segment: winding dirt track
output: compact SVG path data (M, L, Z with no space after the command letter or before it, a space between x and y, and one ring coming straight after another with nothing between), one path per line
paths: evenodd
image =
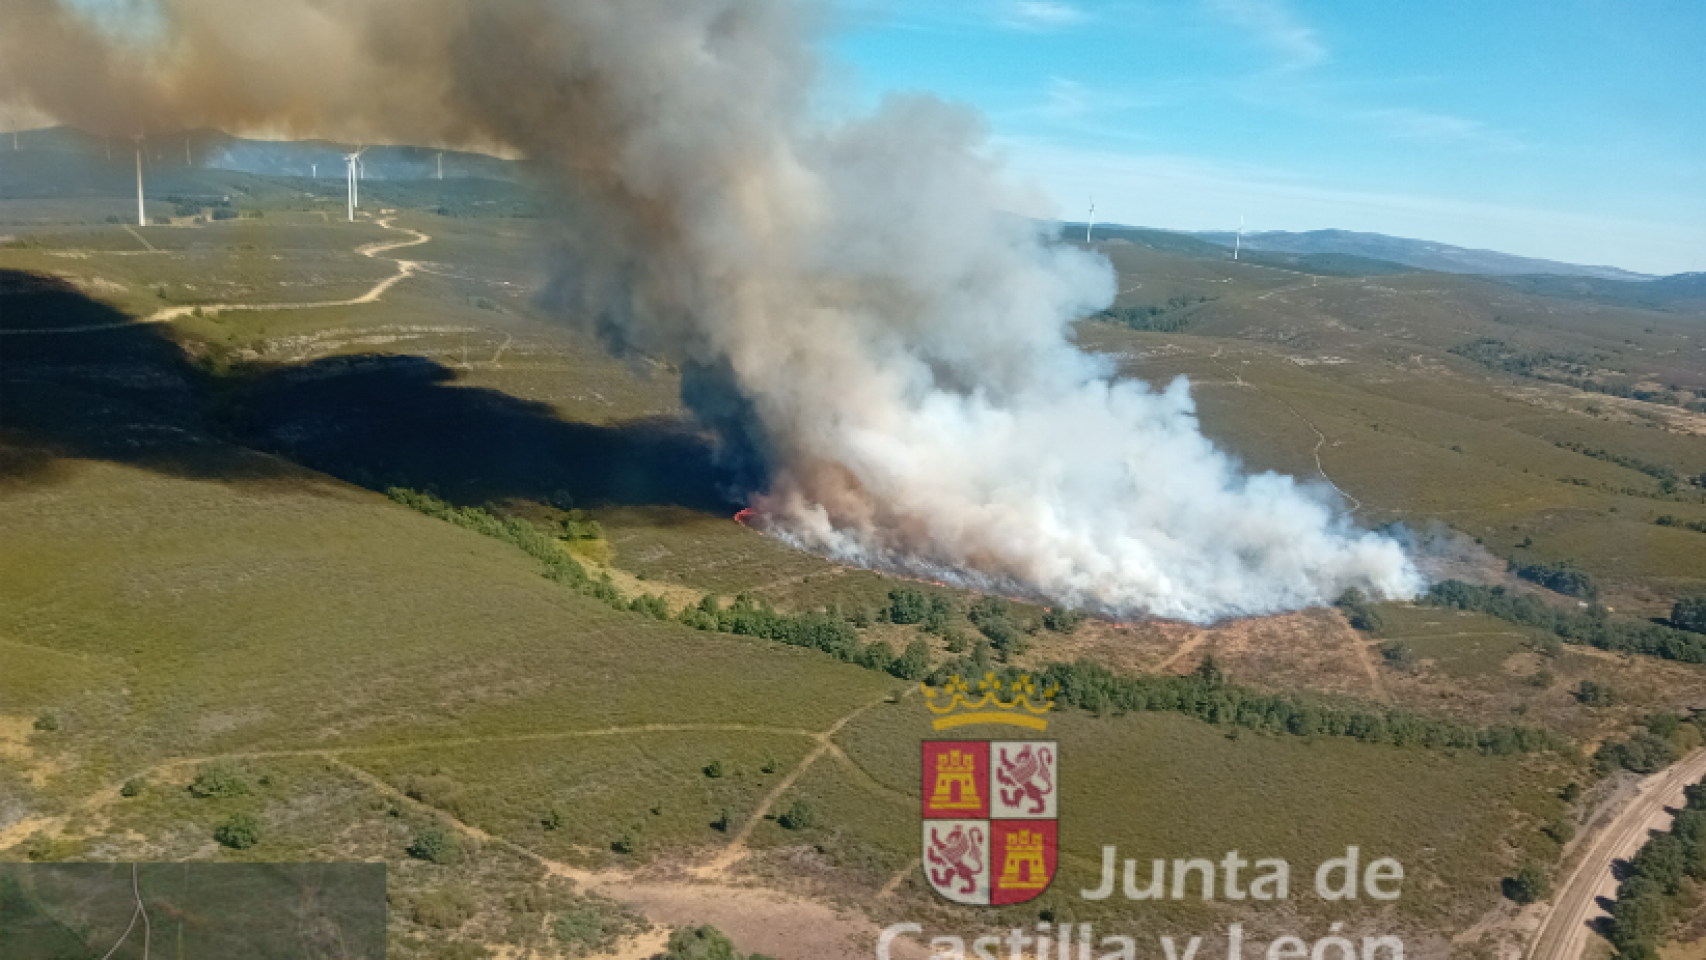
M198 311L207 316L236 311L284 311L349 306L376 302L395 284L415 274L419 267L418 262L393 258L383 258L393 260L398 268L396 273L380 281L360 296L339 300L275 303L217 303L182 305L162 309L145 317L120 322L51 328L0 329L0 335L42 335L98 332L155 323L170 322ZM365 244L354 251L368 258L393 250L423 244L433 239L428 235L412 229L393 226L389 218L374 221L384 229L410 234L412 239Z
M1553 898L1551 909L1543 920L1525 960L1580 960L1592 922L1606 915L1598 899L1615 897L1617 881L1613 874L1614 862L1632 857L1648 839L1651 831L1667 829L1673 816L1665 808L1681 806L1684 787L1706 778L1706 748L1702 748L1642 782L1629 806L1585 840L1587 853Z

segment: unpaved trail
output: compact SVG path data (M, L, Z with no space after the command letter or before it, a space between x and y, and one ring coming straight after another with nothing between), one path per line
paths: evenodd
M199 312L204 316L214 316L224 312L247 311L287 311L360 305L376 302L397 283L414 275L418 268L418 262L386 257L397 264L397 272L377 283L365 293L352 298L337 300L276 303L217 303L182 305L162 309L141 318L117 322L52 328L0 329L0 334L19 335L41 335L97 332L172 321ZM354 251L370 259L388 251L428 243L432 236L413 229L393 226L389 218L374 221L383 228L412 235L410 239L364 244Z
M354 747L314 748L240 752L166 760L150 767L140 775L152 776L214 761L317 756L389 799L427 813L479 843L502 847L587 890L628 905L664 927L712 924L733 938L744 950L803 960L866 960L881 929L864 914L729 876L730 869L749 853L745 843L755 826L810 766L825 755L841 755L832 738L857 716L890 700L886 697L859 706L821 731L745 724L654 724ZM817 741L815 746L752 811L742 829L704 865L688 870L688 879L657 879L618 869L590 870L552 859L521 844L493 834L409 797L396 787L352 762L356 755L491 742L540 741L698 731L751 731L797 735ZM118 800L118 787L94 793L64 816L26 821L13 827L13 842L36 830L58 832L76 815L88 814ZM622 943L605 960L642 960L660 951L666 932L653 931ZM897 960L926 960L931 951L913 940L895 940L890 954Z
M1355 514L1362 506L1361 501L1352 496L1335 482L1325 470L1321 457L1321 450L1327 443L1327 437L1309 418L1305 416L1291 403L1259 385L1242 380L1241 375L1220 361L1221 350L1217 349L1214 354L1202 356L1234 377L1235 385L1253 389L1284 407L1316 435L1317 440L1311 451L1318 473L1323 480L1352 505L1347 515Z
M730 868L747 854L746 843L753 831L775 804L816 761L833 751L839 752L831 740L850 721L878 704L888 702L888 697L862 706L836 721L831 727L815 736L819 744L799 762L763 799L725 848L712 861L694 870L695 875L702 879L715 879L726 875ZM913 689L909 687L902 696L910 695Z
M1706 776L1706 748L1697 749L1671 767L1642 781L1628 806L1597 830L1585 848L1587 852L1554 896L1551 909L1546 913L1525 960L1580 960L1592 923L1607 915L1598 898L1614 898L1618 882L1613 873L1614 862L1632 857L1648 839L1650 831L1667 829L1673 816L1665 808L1682 804L1684 788Z

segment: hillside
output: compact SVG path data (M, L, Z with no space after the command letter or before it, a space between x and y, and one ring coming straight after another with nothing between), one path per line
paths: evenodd
M1536 274L1630 281L1652 279L1646 275L1607 266L1587 266L1519 256L1496 251L1464 248L1441 243L1347 230L1319 230L1302 232L1268 231L1243 233L1241 242L1243 249L1298 254L1341 254L1394 262L1421 269L1450 273L1497 276ZM1191 235L1227 248L1234 246L1236 234L1228 231L1202 231Z
M679 370L656 358L608 356L590 323L546 309L551 225L522 184L490 179L372 181L351 224L341 195L295 177L182 168L181 190L230 191L235 220L153 199L147 227L128 220L124 164L1 150L0 353L0 860L387 863L390 955L412 959L650 955L663 927L714 922L746 950L818 959L865 956L880 924L919 916L953 929L1004 927L1069 915L1111 930L1194 935L1229 918L1222 903L1086 903L1106 843L1140 857L1191 857L1233 847L1308 864L1355 844L1402 859L1414 880L1401 905L1331 914L1358 931L1395 923L1418 958L1446 958L1458 934L1491 948L1510 933L1501 882L1526 863L1561 863L1560 820L1582 825L1618 796L1618 776L1568 802L1566 785L1597 780L1580 749L1633 736L1649 715L1680 713L1706 688L1706 665L1577 643L1492 615L1408 602L1379 603L1380 630L1358 630L1334 607L1217 624L1077 622L1033 605L835 564L744 527L708 435L685 413ZM1430 570L1578 608L1507 571L1507 562L1576 564L1623 622L1664 615L1675 598L1706 589L1706 498L1691 479L1706 472L1698 321L1674 313L1531 293L1494 281L1321 253L1231 261L1220 247L1178 233L1098 230L1097 245L1120 275L1116 311L1077 324L1079 344L1151 384L1187 375L1207 436L1247 464L1331 485L1363 526L1400 521L1424 537ZM1032 904L985 913L943 903L918 873L919 741L935 737L916 680L991 671L1070 677L1047 732L1060 743L1072 816L1056 887ZM1253 938L1328 919L1324 904L1305 899L1238 914ZM1581 697L1584 680L1617 690L1605 704ZM237 845L226 827L253 822L259 838Z

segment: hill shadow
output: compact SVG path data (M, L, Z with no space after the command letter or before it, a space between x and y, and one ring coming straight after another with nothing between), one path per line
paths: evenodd
M17 270L0 270L0 484L48 484L64 477L77 460L106 460L182 477L245 483L311 480L303 466L375 489L393 485L429 490L460 504L517 498L568 505L678 506L722 512L731 509L708 437L686 418L650 418L605 425L565 422L548 405L457 383L457 371L422 357L373 354L331 357L304 363L227 365L198 345L180 345L163 325L140 324L61 279Z

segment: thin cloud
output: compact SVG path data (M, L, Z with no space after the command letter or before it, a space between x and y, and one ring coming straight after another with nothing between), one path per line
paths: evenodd
M1395 138L1429 144L1466 146L1495 151L1513 151L1523 149L1522 141L1481 121L1454 115L1401 107L1380 109L1363 112L1362 118L1373 123Z
M1282 57L1282 68L1286 70L1302 70L1316 65L1328 59L1328 50L1316 31L1303 22L1282 0L1208 0L1208 7L1220 17L1246 30Z
M1086 12L1077 6L1057 0L1019 0L1005 5L1000 22L1009 27L1032 30L1051 30L1074 26L1088 19Z

